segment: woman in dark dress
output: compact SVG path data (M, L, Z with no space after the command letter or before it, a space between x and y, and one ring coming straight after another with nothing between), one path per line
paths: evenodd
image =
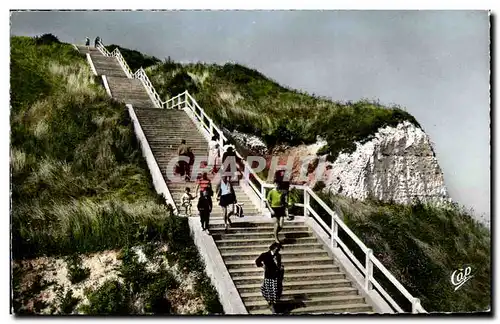
M284 271L284 268L281 261L281 256L279 252L281 245L275 242L269 247L269 251L263 253L257 258L255 262L258 267L264 266L264 280L261 287L261 293L270 306L273 314L277 313L275 307L281 296L282 290L282 283Z

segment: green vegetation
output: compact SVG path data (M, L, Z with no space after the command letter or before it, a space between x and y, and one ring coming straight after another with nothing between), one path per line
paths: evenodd
M68 270L68 275L69 279L72 284L76 284L81 282L88 278L90 275L90 269L82 267L81 263L82 263L81 257L77 254L74 254L69 257L68 257L66 261Z
M172 217L170 206L164 206L164 200L155 193L147 167L135 138L132 123L123 105L108 98L103 88L97 84L85 60L71 45L61 43L52 35L44 35L38 38L11 37L11 178L12 252L15 260L44 256L64 256L126 247L147 242L161 242L170 244L178 231L189 233L188 221ZM194 272L209 286L197 290L206 302L207 312L218 308L212 305L218 303L217 294L209 283L202 266L192 270L188 265L187 272ZM186 238L182 246L168 250L179 256L186 249L190 251L189 262L201 263L193 241ZM74 283L84 279L88 274L75 262L70 267L70 277ZM166 286L151 286L152 293L156 294ZM151 297L151 309L157 307L158 297ZM110 293L116 293L119 286L107 287ZM13 288L17 301L25 299ZM14 273L14 281L18 283L21 273ZM63 296L71 306L71 296ZM15 310L19 309L21 303L15 302ZM171 256L173 262L177 262L177 256ZM34 286L33 291L42 289Z
M162 62L159 59L153 56L148 56L141 53L135 50L126 49L114 44L105 47L111 53L116 47L120 51L130 68L134 73L140 68L146 68L155 64Z
M76 297L73 296L73 294L72 290L67 290L64 294L63 290L59 290L58 295L57 293L57 298L59 302L59 307L61 314L69 314L73 313L74 310L77 305L80 301L80 299Z
M408 121L420 127L415 118L405 111L398 107L387 108L377 103L366 101L344 103L336 102L283 87L255 70L236 64L214 65L192 64L182 65L168 60L160 64L150 67L147 71L158 93L165 99L187 90L192 94L207 113L218 124L230 130L235 130L256 135L262 138L269 147L283 143L294 145L303 143L308 144L316 142L318 136L325 139L328 143L319 153L328 153L329 160L334 160L340 152L354 152L356 140L362 142L370 139L380 127L394 126L403 121Z

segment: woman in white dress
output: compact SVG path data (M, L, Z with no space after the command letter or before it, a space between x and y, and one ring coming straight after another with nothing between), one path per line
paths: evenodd
M209 155L208 156L208 168L209 166L211 174L215 173L215 169L217 164L217 160L219 156L219 145L217 141L216 140L216 136L213 136L210 142L209 141L208 151Z

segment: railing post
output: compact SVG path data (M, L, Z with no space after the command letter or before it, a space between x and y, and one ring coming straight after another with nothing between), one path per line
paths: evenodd
M412 302L412 313L414 314L418 313L418 309L420 305L420 299L418 298L414 298Z
M307 189L308 188L304 188L304 217L307 219L309 216L309 211L310 195Z
M366 260L365 261L365 283L364 288L368 291L372 289L372 285L370 279L372 278L373 274L373 264L371 261L370 257L373 253L372 249L368 249L365 253Z
M264 211L266 206L265 204L266 196L266 192L265 187L263 184L261 187L261 209L262 213Z
M338 236L338 225L333 216L331 216L331 246L334 248L338 247L337 246L337 240L336 240Z

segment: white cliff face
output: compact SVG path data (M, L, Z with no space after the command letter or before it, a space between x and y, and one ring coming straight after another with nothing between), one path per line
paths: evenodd
M290 156L294 157L292 181L299 184L306 184L312 187L319 181L323 181L326 185L325 189L335 194L341 194L348 197L363 200L370 197L379 200L404 204L412 204L416 199L428 203L442 203L451 202L446 189L443 175L433 151L429 137L423 130L408 122L403 122L394 127L386 127L379 130L370 141L363 144L356 143L357 149L351 154L341 153L333 163L326 162L326 156L321 157L324 163L320 162L313 173L302 179L298 176L309 167L301 164L300 158L307 156L315 158L318 150L327 143L320 139L315 144L292 147L277 155L284 157ZM265 145L257 136L234 132L233 137L245 147L262 154L266 149Z
M433 151L428 135L419 128L408 122L404 122L395 127L388 127L378 130L373 139L363 144L357 143L357 150L351 154L340 154L334 163L325 162L326 170L323 175L310 180L308 184L312 186L320 179L324 182L327 190L350 197L363 200L369 197L385 201L393 201L397 203L408 204L418 199L423 202L442 202L449 201L443 175Z
M266 153L267 151L267 147L265 143L258 137L254 135L242 133L242 132L235 131L231 132L232 137L241 144L252 152L254 152L262 155Z

